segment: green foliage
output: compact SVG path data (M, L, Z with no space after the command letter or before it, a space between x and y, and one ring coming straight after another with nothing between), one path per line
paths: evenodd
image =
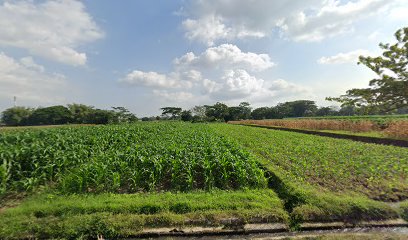
M287 102L279 104L276 106L277 110L282 117L301 117L315 115L313 114L317 111L317 107L315 102L314 101L306 100L296 100L298 101Z
M383 51L382 56L374 57L367 56L369 57L360 56L359 63L365 65L378 75L380 77L370 81L369 88L355 89L348 90L346 94L337 98L327 98L328 100L332 100L340 102L344 105L366 106L368 111L373 109L384 113L394 111L400 108L407 107L408 103L408 73L407 69L408 61L408 27L399 30L394 34L398 43L392 44L386 44L380 43L380 47Z
M28 125L50 125L65 124L71 122L72 118L71 112L66 107L62 106L51 106L53 107L39 108L35 110L34 110L27 120Z
M127 109L124 107L112 107L112 110L113 108L117 119L116 121L120 123L132 123L138 121L138 118L132 113Z
M221 221L226 218L240 219L241 222L255 222L261 219L265 222L277 223L287 223L288 215L283 208L282 202L272 190L265 189L263 190L222 191L179 193L158 193L79 195L65 195L46 194L30 197L16 207L5 209L0 214L0 238L23 238L29 236L40 238L63 238L68 237L89 239L101 235L106 238L119 236L124 237L128 235L139 233L144 227L160 226L165 227L190 226L217 226L222 225Z
M91 123L93 121L90 119L90 115L95 111L94 107L85 105L83 104L78 104L72 103L74 104L68 104L68 108L71 113L72 117L72 120L74 123L83 124Z
M159 109L163 110L162 111L162 116L167 119L174 120L180 119L181 111L182 113L182 108L176 107L164 107Z
M1 122L7 125L12 126L16 126L25 125L27 121L28 118L34 110L30 108L22 107L13 107L7 109L2 112L1 118Z
M403 219L407 221L408 221L408 200L403 202L402 202L399 207L400 209L400 214Z
M62 106L54 106L43 108L32 109L23 107L18 107L10 108L4 111L1 119L3 123L9 126L43 125L57 125L70 123L81 124L100 124L123 123L130 123L138 121L138 118L124 107L113 107L114 110L107 110L95 109L94 107L81 104L70 104L66 107Z
M187 111L185 110L181 112L181 120L184 121L192 121L193 119L193 115L192 117L191 111Z
M185 124L174 122L158 123L141 123L130 125L125 125L63 128L32 131L28 130L16 132L8 132L0 134L0 155L3 162L0 186L9 190L30 190L37 186L55 182L63 192L128 192L166 190L172 189L185 191L195 189L233 189L249 187L265 187L265 179L255 160L248 152L244 151L234 142L214 132L206 125Z
M323 137L290 132L233 125L211 125L217 132L233 138L249 151L257 156L263 163L273 166L274 171L284 180L294 182L302 185L307 184L335 192L351 191L363 194L373 199L388 200L402 200L408 198L408 149L397 147L363 143L346 140Z
M206 110L205 113L208 121L226 121L227 118L228 120L229 113L229 109L227 105L223 103L217 102L217 103L211 106L212 105L205 105Z
M251 116L252 119L260 120L265 119L277 119L282 118L282 116L275 107L259 107L261 108L257 108L252 111Z

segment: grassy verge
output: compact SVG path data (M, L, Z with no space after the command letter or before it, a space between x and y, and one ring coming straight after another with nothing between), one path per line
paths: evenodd
M318 130L316 131L324 132L340 134L358 136L372 137L381 138L391 138L387 136L382 132L380 131L360 132L356 132L340 130ZM393 139L397 139L399 138L394 138L390 137Z
M126 236L135 234L146 227L206 226L228 225L228 219L234 219L231 224L242 224L248 222L262 222L287 223L288 217L282 202L272 190L245 190L241 191L224 191L177 193L166 192L162 193L75 195L66 195L44 194L29 197L16 207L3 209L0 213L0 238L16 238L33 237L40 238L94 236L98 233L107 236Z
M400 207L400 214L403 219L407 221L408 221L408 200L406 201L405 201L401 203L400 204L399 209Z

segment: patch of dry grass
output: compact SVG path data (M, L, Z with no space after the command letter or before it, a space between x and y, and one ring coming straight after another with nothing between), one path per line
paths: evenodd
M360 121L355 121L333 120L323 120L307 119L302 120L252 120L234 121L228 122L234 124L250 124L266 126L275 126L289 128L300 129L323 130L340 130L356 132L361 132L374 131L378 130L378 126L374 122L364 120Z
M384 131L387 136L401 138L408 138L408 121L392 121L394 122L390 122L390 123L386 129Z

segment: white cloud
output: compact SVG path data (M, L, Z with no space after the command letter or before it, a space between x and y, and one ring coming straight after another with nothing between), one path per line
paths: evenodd
M237 46L230 44L223 44L216 47L209 48L204 52L197 56L194 53L190 52L186 54L179 58L177 58L173 61L174 65L178 68L196 68L200 69L207 68L205 69L228 68L244 68L250 71L262 71L272 67L275 65L271 60L268 54L258 54L250 52L245 53L240 50Z
M178 74L174 73L170 73L169 75L160 74L156 72L146 72L135 70L130 73L123 79L119 80L120 82L125 83L131 85L142 86L156 88L179 88L183 87L190 88L191 86L191 82L178 79Z
M349 31L353 28L353 23L360 19L377 13L393 1L387 0L364 0L352 1L342 4L337 0L327 0L325 4L314 14L308 14L304 11L296 13L280 22L279 26L281 27L287 36L297 41L319 41L325 38L334 36L344 32Z
M217 39L225 39L229 40L237 38L244 38L248 37L261 38L265 36L265 33L258 31L253 31L246 29L235 29L230 27L226 27L222 22L222 18L212 15L206 16L198 20L192 19L187 19L182 22L183 28L187 30L185 36L190 40L199 41L210 46L214 45L214 44Z
M56 74L47 73L43 66L39 65L30 57L23 58L19 61L0 52L0 99L11 99L14 95L20 100L27 102L41 104L56 103L60 103L65 100L62 94L67 88L67 84L64 76Z
M396 2L402 0L355 0L351 1L327 0L304 0L300 1L274 0L265 0L251 1L245 0L225 1L209 0L205 1L201 0L194 0L189 2L188 6L181 11L186 20L183 21L182 25L185 31L185 35L188 39L198 41L211 46L218 41L223 40L230 40L252 37L258 38L269 36L274 33L276 29L280 29L285 37L298 41L317 41L343 33L352 30L355 22L365 17L377 14L388 7L393 9L397 7ZM403 13L400 11L393 15L398 16Z
M76 49L83 44L102 38L104 34L86 11L84 4L82 2L74 0L58 0L56 1L46 1L39 3L32 1L5 1L0 7L0 46L8 46L26 49L32 54L69 65L84 65L87 60L86 54Z
M261 91L264 86L264 80L258 79L254 76L252 76L242 69L237 69L235 70L231 70L226 72L221 78L216 89L211 92L212 95L219 99L244 98L249 96L252 94L256 94Z
M295 84L287 82L283 80L269 81L259 78L255 74L271 68L274 64L271 60L268 54L244 53L237 46L229 44L224 44L219 46L209 48L197 55L191 52L173 60L173 71L166 74L160 74L156 72L144 72L136 70L130 73L123 79L118 81L132 85L146 87L152 89L153 95L160 97L166 100L178 102L186 101L190 99L208 99L214 101L227 101L237 99L246 99L255 101L268 99L281 95L303 94L309 90Z
M352 51L345 53L339 53L333 56L327 57L323 57L318 60L318 63L321 64L336 64L353 63L357 63L358 61L359 56L363 56L372 55L369 51L361 49L357 49L359 50Z
M167 101L174 102L184 102L189 100L193 98L195 96L191 93L182 91L180 92L170 92L166 90L153 90L153 94L156 96L160 97Z
M20 59L21 65L22 63L25 67L30 68L39 72L44 72L45 70L46 69L42 66L35 63L32 57L25 57Z

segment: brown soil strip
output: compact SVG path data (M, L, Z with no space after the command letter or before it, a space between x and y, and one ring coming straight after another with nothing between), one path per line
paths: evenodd
M381 138L364 136L360 136L343 134L324 132L310 130L298 129L287 128L281 127L269 126L265 126L250 124L237 124L239 125L255 127L270 129L301 133L321 136L341 139L345 139L362 142L369 143L380 144L385 145L389 145L401 147L408 147L408 141L404 140L391 139L387 138Z

